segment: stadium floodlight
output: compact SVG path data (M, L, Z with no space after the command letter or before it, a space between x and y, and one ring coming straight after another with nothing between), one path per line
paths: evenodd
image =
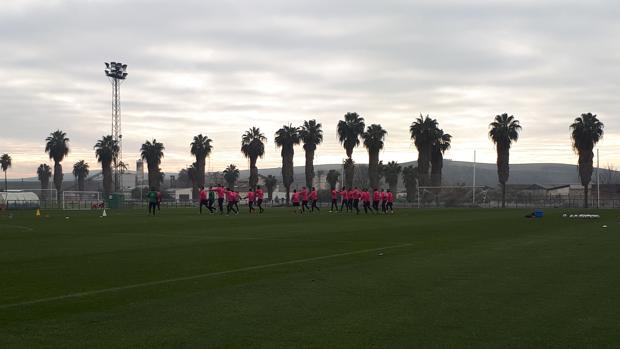
M122 144L121 121L120 89L120 86L123 80L125 80L128 75L126 71L128 65L118 62L105 62L106 69L105 70L105 74L109 79L112 84L112 135L114 140L117 141L119 148L119 153L118 158L115 164L118 164L122 162ZM118 166L115 166L114 170L115 186L115 190L122 188L122 178L119 174Z

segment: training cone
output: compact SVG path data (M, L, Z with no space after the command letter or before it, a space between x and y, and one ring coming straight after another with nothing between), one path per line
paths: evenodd
M102 215L102 217L106 217L107 216L106 211L104 208Z
M40 217L41 216L40 209L37 209L35 215L36 217Z

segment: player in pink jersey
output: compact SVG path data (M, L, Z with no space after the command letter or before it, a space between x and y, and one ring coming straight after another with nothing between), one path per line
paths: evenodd
M339 193L342 199L341 204L340 210L341 214L343 211L344 213L343 208L346 207L348 213L349 209L348 204L348 192L346 189L346 187L343 187L341 191Z
M305 212L306 209L310 211L310 207L308 205L308 191L306 187L302 187L302 189L300 193L301 202L301 206L302 212Z
M393 207L394 197L393 193L388 188L387 193L387 208L390 212L392 215L394 212Z
M255 192L250 189L247 193L246 200L247 198L249 209L249 213L251 213L256 210L254 208L255 196Z
M363 207L366 214L367 214L369 210L372 214L373 211L371 207L370 200L370 194L368 190L369 189L364 189L361 195L362 195Z
M202 214L202 210L203 204L207 209L211 210L209 206L208 200L208 196L207 192L204 187L205 186L201 186L199 192L199 210L200 214Z
M353 191L353 207L356 211L356 215L360 213L359 204L361 196L361 192L356 186Z
M300 193L298 193L296 189L294 189L292 195L292 203L294 208L294 212L297 213L301 213L300 210Z
M379 212L379 206L381 199L381 195L377 188L374 188L373 195L373 208L375 212L375 214Z
M331 204L330 213L336 211L337 213L338 209L338 191L334 188L332 188L331 191L331 200L332 198Z
M355 194L355 192L354 188L350 188L348 192L348 200L347 205L350 211L353 212L353 203L354 199L353 198Z
M226 191L227 211L227 216L232 211L233 213L238 214L238 211L235 210L235 206L236 194L234 191L227 187Z
M223 205L226 194L226 189L220 184L219 183L215 189L216 194L217 193L218 206L220 214L224 214L224 210Z
M262 205L264 198L264 192L261 188L260 186L257 186L255 193L256 198L256 202L259 209L259 213L263 213L264 211Z
M320 212L320 210L318 206L317 205L318 197L318 193L315 187L312 187L311 191L309 195L309 198L311 202L311 212L314 212L315 209Z
M387 192L385 192L382 188L381 190L381 203L382 211L385 215L387 208L387 199L388 197Z

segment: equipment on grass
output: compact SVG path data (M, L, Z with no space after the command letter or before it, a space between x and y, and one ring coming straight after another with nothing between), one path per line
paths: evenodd
M102 196L100 192L90 191L63 191L62 194L62 206L63 210L81 210L100 209L104 209L105 205L102 199Z
M102 217L107 217L107 214L105 209L104 208L102 215Z
M36 217L40 217L41 216L40 209L37 208L35 215Z

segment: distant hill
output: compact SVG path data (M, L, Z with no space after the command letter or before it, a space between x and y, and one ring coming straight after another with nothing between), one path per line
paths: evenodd
M579 184L577 165L550 163L533 163L529 164L510 164L509 184L539 184L544 185L569 184ZM443 185L455 185L459 183L471 184L473 173L473 162L444 160ZM496 164L482 163L476 163L476 185L496 186L498 182ZM301 185L304 181L304 166L294 166L295 185ZM326 174L331 168L342 172L342 164L320 164L315 166L315 171L323 170ZM259 174L265 176L274 174L280 181L281 173L281 168L259 168ZM71 173L64 174L65 184L73 183L73 177ZM89 177L95 180L100 180L99 171L94 169ZM241 170L239 179L244 180L249 176L249 170ZM23 178L23 182L37 182L37 177ZM401 163L402 167L411 165L416 166L416 162ZM170 175L176 175L176 173L166 172L166 181ZM620 178L620 172L614 171L615 178ZM22 181L13 179L8 181L17 184ZM600 169L602 173L608 170ZM28 187L33 186L25 183Z

